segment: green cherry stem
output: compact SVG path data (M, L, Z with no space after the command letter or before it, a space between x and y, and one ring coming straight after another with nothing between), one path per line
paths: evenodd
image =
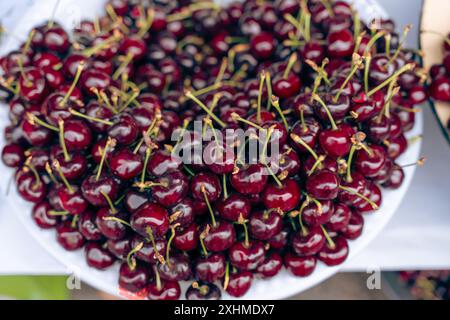
M259 88L257 102L257 117L256 115L257 123L260 124L261 122L261 106L262 102L263 88L266 77L265 75L265 71L263 70L262 70L260 75Z
M60 119L58 122L59 130L59 139L60 145L64 155L64 160L67 162L71 160L71 158L69 154L65 143L64 128L64 120Z
M336 124L329 109L325 103L320 97L319 95L315 94L313 95L313 99L319 103L324 109L326 112L330 122L333 130L337 130L338 129Z
M55 159L53 162L53 165L58 173L63 183L66 187L69 192L72 193L74 192L74 190L64 175L61 168L59 161Z
M71 96L76 87L77 84L79 80L85 64L84 61L81 61L78 66L76 72L74 79L69 89L62 100L59 102L59 106L61 107L65 106L65 105Z
M208 210L210 214L212 223L212 225L215 229L217 223L216 222L216 221L213 210L212 209L210 202L207 195L206 189L204 185L202 185L201 188L201 192L202 192L204 196L205 202L207 204Z
M131 270L133 270L136 268L137 262L136 264L136 259L134 258L134 254L140 251L143 247L144 246L144 242L140 242L137 246L131 249L127 255L126 260L128 265Z
M350 188L342 186L339 186L339 188L352 194L362 199L371 205L374 210L376 210L379 208L378 205L365 196L357 192Z
M107 202L110 208L110 210L112 214L115 214L119 211L115 208L114 204L111 199L106 192L102 191L100 191L100 192Z
M226 124L215 115L207 106L196 97L189 91L185 91L185 96L190 99L194 101L200 108L202 108L205 113L206 113L214 120L223 128L227 127L226 126Z
M319 159L319 157L315 151L306 143L301 139L301 137L293 133L291 133L290 136L293 141L301 145L317 160Z
M333 249L337 246L335 244L334 242L331 238L326 230L322 224L321 227L321 228L326 239L329 247Z

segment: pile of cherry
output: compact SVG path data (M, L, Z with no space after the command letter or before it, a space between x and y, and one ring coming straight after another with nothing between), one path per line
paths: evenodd
M4 130L7 143L2 152L3 163L16 169L15 182L19 196L35 204L31 215L42 229L56 228L56 240L68 251L84 248L87 264L99 270L120 262L119 282L121 290L151 299L178 299L181 294L179 281L192 281L186 293L186 299L218 299L221 295L220 285L230 296L239 297L247 292L255 278L272 278L284 267L294 276L305 277L311 274L319 262L332 267L342 263L349 254L348 241L360 237L364 224L364 215L371 214L382 204L381 188L399 188L405 173L396 160L408 147L404 133L412 129L417 105L426 99L423 71L416 61L415 53L403 48L408 26L402 34L396 34L393 21L388 20L366 25L349 5L342 1L252 0L220 7L209 1L167 0L110 0L106 6L106 15L93 21L85 21L69 35L57 22L52 21L35 27L21 47L0 59L0 92L9 105L10 125ZM205 127L220 129L252 128L269 132L270 142L279 144L278 172L266 175L267 163L241 164L232 157L210 164L186 164L170 154L176 148L202 144L201 133L192 131L193 120L202 120ZM172 132L180 127L192 137L189 143L171 141Z
M450 103L450 32L444 39L443 45L444 55L443 63L434 65L430 69L430 80L431 82L429 90L430 97L437 101L443 102ZM450 119L448 119L447 127L450 129Z

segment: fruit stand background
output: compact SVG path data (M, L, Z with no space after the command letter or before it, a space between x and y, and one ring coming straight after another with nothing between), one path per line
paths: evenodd
M320 285L294 298L355 298L378 299L393 297L385 291L376 290L370 291L366 288L367 270L371 267L379 267L382 271L426 269L450 269L450 255L447 250L450 245L450 221L449 210L450 170L448 166L450 162L450 148L442 134L429 107L425 105L424 110L425 124L423 149L422 154L428 158L428 163L417 171L410 189L402 205L388 226L373 243L358 256L346 265L346 271L358 271L363 273L347 273L339 274ZM64 299L70 296L66 288L66 276L46 276L32 277L27 275L65 275L68 271L40 248L26 232L2 200L7 190L0 190L0 251L2 255L0 265L0 292L0 296L7 296L17 298ZM408 45L417 48L421 6L422 0L378 0L396 22L399 29L409 23L414 23L414 29L409 36ZM10 30L17 19L30 4L37 0L0 1L0 21ZM99 298L92 290L75 290L75 298ZM389 285L383 282L382 290ZM440 0L429 0L437 4Z

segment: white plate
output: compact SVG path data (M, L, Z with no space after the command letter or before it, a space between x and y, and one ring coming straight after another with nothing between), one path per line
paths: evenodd
M106 271L99 271L90 267L86 264L83 250L72 252L65 251L55 240L55 230L41 230L34 222L31 217L31 204L26 202L19 197L13 185L6 199L27 229L42 246L70 270L74 272L84 281L93 286L110 294L118 296L118 263ZM319 283L339 271L344 266L328 267L319 262L313 274L305 278L292 277L284 269L275 277L269 280L255 280L250 290L243 298L248 299L283 299L303 291ZM348 260L356 255L374 239L384 227L396 211L408 189L415 171L415 166L405 170L405 177L403 185L397 190L383 190L383 204L377 212L365 216L365 226L362 236L356 240L349 243L350 249ZM66 27L72 26L81 18L91 18L102 12L103 0L65 0L60 3L55 19ZM53 10L56 0L40 0L23 12L22 17L13 33L17 37L24 39L31 28L49 18ZM372 0L358 0L352 1L361 13L361 17L367 21L377 17L386 17L386 13ZM399 164L414 163L419 157L421 143L416 141L398 160ZM418 112L413 130L408 133L407 138L422 134L423 120L422 114ZM12 175L12 171L0 163L0 169L4 177L0 182L3 190L7 190L8 178ZM0 50L3 54L17 47L17 40L10 36ZM0 106L0 127L2 132L8 121L6 106ZM4 137L1 133L0 142L0 149L5 143ZM224 294L223 299L230 299L228 295Z

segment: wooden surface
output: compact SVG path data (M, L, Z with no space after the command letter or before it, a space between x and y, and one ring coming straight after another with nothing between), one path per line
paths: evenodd
M444 41L441 36L426 31L430 31L437 32L446 35L450 32L450 0L424 0L421 27L421 47L424 53L424 66L428 72L431 66L435 64L442 64L444 52L443 49L443 43ZM442 103L435 103L437 114L441 121L444 127L446 127L448 119L450 119L450 104Z

